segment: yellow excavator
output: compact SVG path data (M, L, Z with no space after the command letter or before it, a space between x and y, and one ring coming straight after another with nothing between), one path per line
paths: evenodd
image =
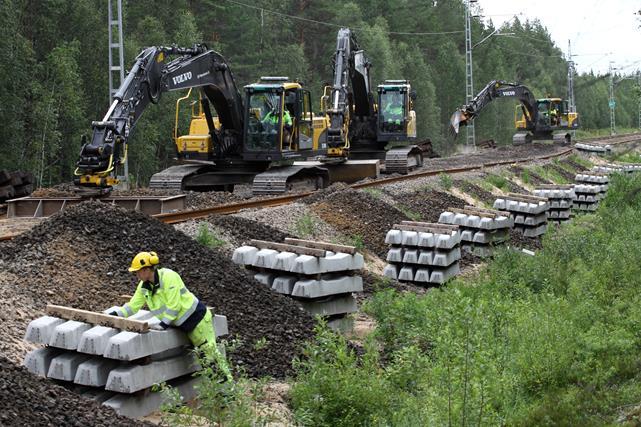
M178 136L178 131L173 132L179 164L153 175L149 187L200 191L219 190L232 190L235 184L253 183L255 193L280 193L299 188L312 190L326 186L330 182L327 168L306 165L294 166L294 161L326 155L327 147L321 140L327 126L325 117L315 118L312 113L310 92L297 83L282 77L264 77L257 83L244 87L244 98L240 93L227 63L221 55L203 45L196 45L192 48L166 47L150 47L142 51L116 94L103 120L92 122L92 141L83 141L74 180L78 187L108 190L118 183L115 171L125 162L129 138L143 112L150 103L158 103L163 92L198 88L200 95L188 135ZM263 179L260 175L267 172L269 177Z
M571 142L571 131L579 128L579 118L578 113L569 110L567 101L557 98L550 98L536 99L529 88L521 84L495 80L487 84L470 103L455 111L450 120L450 129L454 134L458 134L460 126L464 126L476 118L485 107L496 98L514 97L518 99L520 104L516 106L515 117L515 125L517 132L513 137L513 144L529 143L535 140L551 140L568 144Z
M413 168L421 166L423 160L421 148L409 144L416 139L416 115L412 104L417 95L412 89L409 80L387 80L377 87L378 101L371 90L370 71L371 64L360 47L352 31L347 28L341 28L337 35L337 42L333 65L333 83L325 87L321 102L321 110L326 114L328 121L327 135L328 159L384 159L386 173L406 173Z

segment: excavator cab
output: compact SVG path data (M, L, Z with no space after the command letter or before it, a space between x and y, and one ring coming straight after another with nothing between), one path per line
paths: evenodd
M413 107L413 101L416 93L412 91L409 82L405 80L386 80L384 83L378 86L378 115L377 132L379 141L393 141L406 140L416 138L416 116Z
M310 151L318 149L318 140L314 134L314 126L315 120L311 108L311 96L309 91L304 89L299 83L289 81L288 77L262 77L259 82L245 87L246 101L244 151L244 160L257 160L264 159L274 161L293 159L309 155Z

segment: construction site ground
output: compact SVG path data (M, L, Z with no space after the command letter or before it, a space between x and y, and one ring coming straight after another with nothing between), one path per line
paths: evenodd
M237 247L254 239L278 241L291 237L354 245L365 254L364 291L358 298L362 301L379 289L391 287L403 292L426 293L430 288L381 279L386 251L385 234L393 225L405 220L435 222L445 209L473 204L480 207L491 207L492 200L507 192L527 193L538 183L562 182L586 167L575 158L567 155L559 158L498 166L460 173L429 176L362 189L337 184L293 203L281 206L243 211L229 215L214 215L173 225L165 224L144 214L97 202L86 202L42 220L0 220L0 236L17 236L0 242L0 320L4 326L0 331L0 396L9 411L2 411L0 425L11 425L20 417L22 426L42 423L46 412L45 425L139 425L137 421L117 417L115 413L53 383L33 376L20 367L26 353L31 347L22 340L29 321L43 314L47 303L99 311L122 302L122 296L134 291L135 281L127 269L132 256L139 251L155 250L164 265L179 272L190 290L218 313L227 316L233 347L229 354L233 368L254 378L271 377L273 407L287 418L285 379L293 374L292 360L301 354L301 346L313 336L314 319L295 302L256 283L251 275L231 261L231 253ZM477 154L425 161L424 170L436 170L505 159L524 160L538 155L553 154L568 149L559 145L534 144L483 150ZM251 199L245 187L233 193L187 193L187 206L192 209ZM373 320L359 312L351 338L355 346L375 326ZM513 247L535 250L541 247L541 240L512 233L508 242ZM205 226L220 242L213 248L203 246L193 239ZM466 253L461 262L462 274L472 274L484 260ZM63 196L71 191L70 187L35 190L34 197ZM169 195L174 193L140 189L121 194ZM592 163L602 162L599 157L588 157ZM502 183L501 189L491 183Z

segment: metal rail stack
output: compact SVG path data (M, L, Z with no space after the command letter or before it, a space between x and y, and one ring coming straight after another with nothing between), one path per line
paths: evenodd
M597 209L599 201L603 199L607 191L609 180L608 174L603 172L598 172L593 170L585 173L580 173L575 176L575 182L574 190L576 196L574 202L574 209L580 211L594 211Z
M437 284L442 284L460 273L459 261L461 257L460 245L461 237L458 225L449 225L432 223L405 221L395 225L386 235L386 243L391 245L387 255L388 263L384 269L383 275L392 279L404 282L412 282L420 285Z
M571 218L571 213L575 197L574 185L548 184L541 185L538 185L534 191L534 195L539 197L548 198L550 207L548 213L548 221L559 223L567 221Z
M175 328L159 331L148 328L159 321L151 313L143 310L126 319L99 313L57 306L47 306L47 315L34 320L28 326L24 340L44 346L27 354L23 363L31 373L52 379L72 383L78 393L113 408L119 414L134 418L145 416L158 409L165 398L161 393L152 389L153 385L165 382L177 389L186 401L193 398L196 379L191 374L200 369L190 347L190 342L185 333ZM226 316L215 315L213 320L217 337L228 334Z
M319 315L327 319L329 326L337 330L351 330L354 321L348 315L357 311L358 307L353 292L363 292L363 278L358 274L364 265L364 258L354 247L321 242L287 238L284 243L280 243L257 240L251 240L248 245L237 248L233 253L232 261L254 272L255 280L277 292L291 297L296 300L312 315Z
M458 224L461 238L461 248L477 256L484 257L491 256L493 252L494 247L503 243L509 239L509 231L514 225L514 221L509 212L504 212L495 210L479 208L472 206L465 206L465 209L449 208L439 216L439 223L454 225Z
M548 211L550 206L547 198L520 194L510 193L506 196L496 199L493 208L509 212L514 221L514 228L522 233L526 237L537 237L543 235L547 228Z

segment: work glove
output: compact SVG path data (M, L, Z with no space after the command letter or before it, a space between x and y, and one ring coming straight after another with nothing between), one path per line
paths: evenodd
M159 323L150 325L150 329L159 331L163 331L167 329L168 327L168 325L167 325L162 322Z

